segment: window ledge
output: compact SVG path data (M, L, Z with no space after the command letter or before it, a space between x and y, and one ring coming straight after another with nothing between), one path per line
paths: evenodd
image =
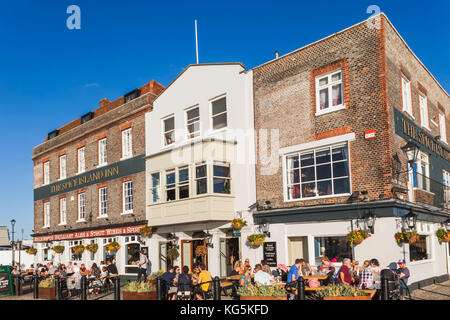
M419 188L414 187L413 189L414 191L416 190L424 192L434 196L436 194L434 193L433 193L427 190Z
M132 155L128 155L130 156L127 156L120 158L120 161L132 158Z
M105 216L101 216L95 217L98 219L107 219L108 217L106 214Z
M100 164L95 167L98 168L103 167L108 165L108 163L103 163L105 164Z
M432 119L430 119L430 121L434 126L438 127L439 125Z
M405 109L405 110L402 111L407 114L411 117L411 118L415 120L416 119L409 111Z
M410 260L409 265L411 266L420 265L422 264L433 263L437 261L434 259L426 259L428 260L423 260L411 262Z
M313 200L326 199L344 197L348 197L352 194L351 193L348 193L344 194L340 194L323 196L319 196L306 198L292 199L290 200L286 199L283 201L287 203L292 202L304 201Z
M330 113L341 110L346 109L346 106L344 105L339 105L341 106L330 107L326 109L322 110L316 111L315 116L318 116Z
M49 229L51 227L49 226L43 226L42 229Z
M129 211L127 211L120 213L121 216L128 215L134 215L133 210Z
M228 127L223 127L225 128L215 129L210 129L208 133L206 134L209 136L222 133L227 131L228 129Z
M79 219L81 220L77 220L76 223L84 223L88 222L84 219Z
M61 181L67 179L67 176L63 178L58 178L57 181Z
M66 223L62 223L58 224L58 226L65 226L68 224Z

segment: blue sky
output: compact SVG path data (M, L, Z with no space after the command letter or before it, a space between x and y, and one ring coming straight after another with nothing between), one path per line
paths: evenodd
M188 64L195 63L194 19L198 19L199 50L200 62L241 62L249 69L274 58L275 49L282 55L364 20L370 16L366 12L368 5L379 5L412 49L448 92L450 88L450 50L448 13L450 9L450 2L446 0L438 1L368 1L284 1L142 1L136 0L120 1L66 0L50 1L1 0L0 5L0 127L3 133L0 163L0 225L10 226L9 220L15 218L18 233L23 228L27 238L33 228L33 174L31 157L33 147L43 142L47 133L76 118L98 107L98 101L105 97L112 100L154 79L164 85L169 84ZM70 30L66 28L67 7L74 4L81 8L81 30Z

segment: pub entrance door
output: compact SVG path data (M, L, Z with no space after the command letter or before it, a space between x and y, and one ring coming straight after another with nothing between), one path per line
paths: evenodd
M237 236L232 238L228 238L220 239L220 276L223 277L229 276L233 268L236 261L240 259L239 240Z
M190 271L192 270L195 264L204 263L208 269L208 265L207 263L208 259L207 255L202 257L203 256L196 257L195 253L197 246L206 246L205 239L192 239L190 240L182 240L181 243L182 246L181 251L181 259L182 265L179 267L188 266Z

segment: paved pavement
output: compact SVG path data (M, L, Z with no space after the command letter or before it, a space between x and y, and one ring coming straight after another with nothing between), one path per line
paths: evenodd
M450 280L445 282L428 286L421 289L414 290L411 294L412 300L450 300ZM28 288L24 288L24 295L20 296L0 295L0 300L33 300L33 295L32 291ZM110 292L109 294L102 294L97 296L93 295L89 295L89 300L114 300L114 292ZM71 298L70 300L80 300L80 296L76 296ZM224 300L228 298L229 297L223 297Z

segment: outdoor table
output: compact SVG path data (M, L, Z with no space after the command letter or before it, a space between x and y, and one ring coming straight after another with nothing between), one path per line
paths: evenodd
M228 280L240 280L240 279L242 275L235 275L231 276L225 278Z
M321 286L323 286L323 280L326 280L328 277L328 275L311 275L309 276L304 276L303 279L308 280L315 279L319 280L320 287ZM308 288L310 287L305 287L305 289Z

